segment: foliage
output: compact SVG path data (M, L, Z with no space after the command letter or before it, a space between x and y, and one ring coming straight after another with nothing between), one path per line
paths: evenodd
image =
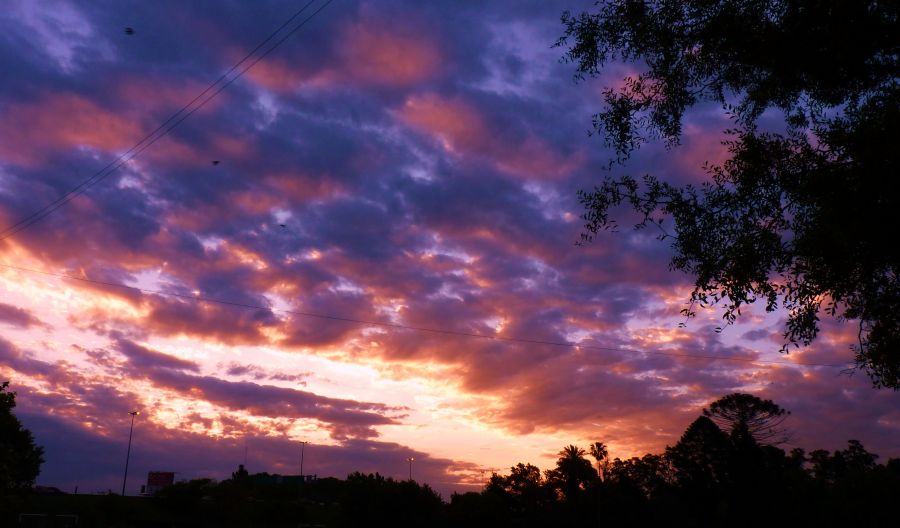
M803 449L795 448L789 453L775 446L757 442L755 435L746 433L763 415L779 421L788 412L773 402L746 394L729 394L713 402L689 425L679 440L662 454L650 454L623 460L616 457L606 465L603 480L597 474L566 493L564 474L583 465L585 451L574 444L565 447L559 454L556 467L542 480L538 468L527 463L514 466L507 475L495 474L482 494L455 495L449 509L453 522L489 526L594 525L637 526L664 524L668 526L757 526L762 518L777 510L783 524L830 526L862 525L881 526L896 524L892 507L895 494L900 492L900 460L890 460L884 466L858 442L851 440L846 449L833 452L814 450L808 460ZM532 502L540 505L528 511L524 490L542 499Z
M377 526L427 526L436 524L443 512L443 504L439 495L426 484L420 485L412 481L397 481L377 474L365 474L356 472L348 476L343 486L343 492L340 501L348 526L356 526L360 519Z
M641 496L652 499L669 489L675 481L675 477L669 459L663 456L651 454L647 454L640 458L635 457L625 460L615 459L611 464L608 471L608 481L621 487L630 488L638 492Z
M675 480L682 488L688 489L695 493L704 493L719 489L729 484L731 480L729 459L731 447L730 440L713 421L702 415L691 423L676 445L666 449L666 457L673 469Z
M810 453L811 470L814 476L821 481L833 484L851 478L857 478L875 469L878 456L867 451L858 440L849 440L847 449L836 451L832 454L824 450L816 450Z
M594 442L589 447L589 451L591 455L598 463L598 474L602 481L604 476L603 473L603 464L607 461L608 455L608 450L604 443L600 442Z
M493 474L485 490L485 496L490 497L494 507L502 507L506 518L516 519L519 524L526 525L536 521L542 517L542 513L552 509L557 496L552 486L546 481L542 477L540 468L531 464L519 463L515 466L511 467L508 475Z
M33 436L29 430L24 428L13 412L16 405L15 399L16 393L8 390L9 382L2 382L0 386L0 494L12 491L20 491L32 487L40 471L40 467L43 462L43 448L35 444Z
M497 474L493 474L488 485L488 489L508 494L513 496L520 497L529 502L536 501L541 493L541 489L544 483L542 478L540 468L531 464L526 464L520 463L515 466L511 467L510 474L506 476L502 476Z
M731 436L733 441L747 440L751 438L754 443L763 444L777 444L784 443L787 439L781 426L789 412L779 406L770 400L764 400L750 394L740 393L732 393L713 402L708 409L703 409L703 415L709 418L723 430Z
M900 130L899 3L872 0L825 2L818 0L718 0L678 1L614 0L597 4L595 13L564 14L565 33L557 45L569 47L564 59L578 64L576 77L597 76L610 61L627 61L642 69L616 89L605 89L603 109L594 116L594 125L616 152L615 162L624 163L638 147L658 137L674 148L679 142L685 112L694 105L719 104L734 123L725 142L730 157L720 165L706 165L710 179L699 186L674 186L651 175L611 177L579 197L586 208L584 242L617 225L611 210L624 203L642 215L637 227L656 226L675 251L669 267L694 275L695 283L685 315L693 316L698 308L724 302L724 320L731 325L747 304L762 301L767 311L786 308L785 345L807 345L818 335L820 314L859 322L856 365L867 371L875 385L900 389L900 248L881 235L882 226L890 226L900 201L900 187L884 182L897 171ZM783 116L782 131L760 130L762 114ZM675 225L671 232L663 226L669 216Z
M585 450L574 445L568 445L558 453L558 457L555 469L546 471L546 476L548 484L562 495L566 501L571 502L577 500L580 492L584 490L598 477L590 462L585 457Z

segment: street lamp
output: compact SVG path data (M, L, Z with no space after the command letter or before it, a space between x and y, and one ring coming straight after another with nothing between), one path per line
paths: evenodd
M412 464L415 459L413 458L415 457L409 457L406 459L409 463L409 480L412 481Z
M126 457L126 461L123 479L122 492L121 494L124 498L125 494L126 486L128 469L133 433L133 429L135 417L140 413L137 411L132 411L128 413L131 417L131 424L130 428L128 445Z

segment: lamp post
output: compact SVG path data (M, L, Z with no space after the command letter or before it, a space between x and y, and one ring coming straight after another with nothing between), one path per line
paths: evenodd
M140 413L137 411L132 411L128 413L131 417L131 421L126 459L125 470L124 470L122 490L121 495L125 496L128 469L130 457L131 443L132 445L133 429L135 417Z
M409 480L412 481L412 464L415 459L413 458L415 457L408 457L407 460L409 464Z

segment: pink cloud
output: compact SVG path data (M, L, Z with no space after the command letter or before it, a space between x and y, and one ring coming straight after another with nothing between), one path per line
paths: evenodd
M332 84L334 80L334 73L328 70L318 70L293 64L283 58L267 58L260 61L247 71L246 76L257 84L267 89L278 92L290 92L304 85L319 86L326 86Z
M319 88L339 85L344 87L365 86L380 86L392 88L409 87L429 80L445 72L447 67L434 39L427 35L410 30L410 24L396 25L369 22L348 23L339 32L334 45L334 57L317 65L304 64L300 61L282 57L267 57L254 65L246 74L254 83L276 92L289 92L305 87ZM234 57L239 55L235 50Z
M406 86L422 82L440 73L443 68L441 55L435 42L425 35L411 33L408 29L410 22L406 20L401 27L374 26L369 23L357 23L348 25L343 29L339 53L343 60L343 67L347 75L359 82L387 86Z
M142 131L131 119L109 110L86 98L75 94L62 93L46 95L35 101L15 104L6 109L4 118L0 124L0 135L5 139L0 145L0 156L6 161L26 166L38 164L42 154L53 150L82 147L111 151L130 147Z
M537 179L554 179L564 177L583 162L580 156L566 157L557 152L536 136L530 133L521 140L504 139L500 130L494 127L470 104L459 98L451 99L432 94L409 97L395 115L400 121L414 129L435 137L446 151L461 157L472 157L487 161L505 173Z

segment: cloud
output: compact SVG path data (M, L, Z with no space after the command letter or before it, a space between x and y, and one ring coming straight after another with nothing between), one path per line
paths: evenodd
M324 89L358 90L368 88L402 89L426 82L447 73L448 62L441 52L439 44L426 29L434 26L421 17L412 22L416 15L406 8L404 21L391 20L362 5L358 21L341 23L327 43L320 43L317 53L321 60L314 60L308 56L268 57L257 63L246 75L261 87L286 94L305 89L319 90Z
M199 372L200 368L199 364L193 361L186 360L156 351L140 345L126 339L121 338L116 340L116 349L127 357L129 364L129 368L139 371L158 369L167 369L181 371Z
M375 27L371 19L346 26L340 39L340 54L344 61L344 68L355 79L361 82L393 86L404 86L424 81L447 69L447 63L443 60L436 44L426 34L416 34L412 28L424 26L421 21L417 24L408 20L401 24L380 24Z
M527 132L520 137L513 137L506 131L492 127L484 116L469 103L459 98L448 99L434 94L410 97L396 113L398 120L417 130L433 135L446 152L463 157L471 156L478 160L491 162L500 170L510 174L540 179L560 178L574 170L581 162L576 158L567 158L556 152L537 136Z
M240 364L236 362L232 362L227 365L225 373L230 376L243 377L248 376L257 381L267 379L275 381L286 381L295 382L302 386L306 386L307 382L303 380L313 375L313 372L302 372L293 374L282 372L270 372L265 369L252 365Z
M3 24L6 33L20 39L23 45L38 49L47 58L51 59L63 73L74 73L86 62L92 59L111 59L113 49L92 24L90 18L77 7L65 2L53 2L38 9L28 1L13 1L10 6L15 24Z
M96 102L79 95L70 93L46 94L36 100L14 105L7 109L5 118L0 126L0 134L7 139L0 148L0 154L6 162L27 166L34 166L40 162L42 155L57 150L83 147L109 152L129 147L138 138L141 128L126 118L104 108Z
M44 326L41 320L27 310L8 304L0 303L0 322L17 327L23 328L27 328L35 326Z

